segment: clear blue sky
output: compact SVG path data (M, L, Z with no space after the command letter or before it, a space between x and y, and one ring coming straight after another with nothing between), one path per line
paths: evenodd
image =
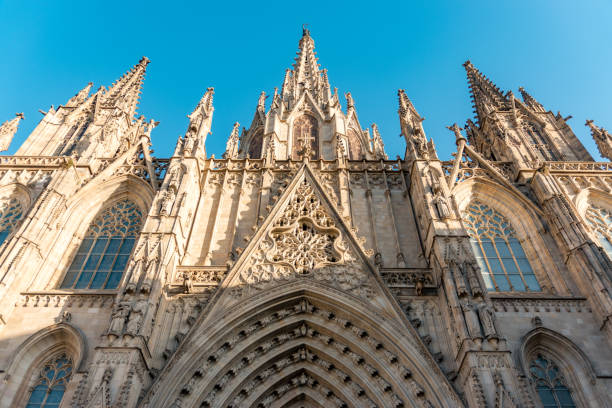
M152 133L156 157L170 156L178 134L184 134L189 115L208 85L216 87L213 133L207 140L208 152L220 156L235 120L246 126L251 122L259 93L281 85L285 69L292 64L303 24L308 22L322 66L329 69L330 82L342 93L352 91L362 127L378 123L390 157L404 153L404 142L399 136L396 89L403 87L425 120L426 134L435 140L442 159L454 152L454 136L444 127L454 122L462 124L473 115L462 63L468 58L504 90L515 90L522 85L550 110L575 117L569 123L596 159L600 157L583 122L589 117L612 131L612 3L608 1L457 1L349 2L199 1L195 2L121 1L28 1L4 0L0 2L0 122L13 117L15 112L25 112L26 117L9 152L13 153L42 117L38 110L63 104L90 80L96 87L109 84L145 55L151 59L138 113L162 122Z

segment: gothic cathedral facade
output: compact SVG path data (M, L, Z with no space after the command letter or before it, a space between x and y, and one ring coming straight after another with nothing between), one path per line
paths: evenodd
M452 161L440 160L422 125L423 120L403 90L399 91L399 120L406 147L405 158L388 159L377 125L362 129L351 93L342 100L317 62L310 32L304 30L295 62L269 100L261 93L249 128L233 127L222 159L205 153L213 115L213 87L207 90L189 117L189 124L169 160L152 157L150 137L157 123L134 114L148 63L146 57L108 88L88 85L56 110L52 107L14 155L0 157L0 407L146 407L151 408L404 407L612 407L612 163L594 161L561 115L550 112L520 87L521 98L501 91L468 61L465 65L477 120L448 127L456 137L457 151ZM587 120L602 155L612 158L612 134ZM0 126L0 143L5 150L23 115Z

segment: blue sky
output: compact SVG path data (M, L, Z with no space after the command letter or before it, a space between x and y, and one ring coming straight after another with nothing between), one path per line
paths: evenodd
M4 0L0 4L0 122L14 117L14 113L24 111L26 116L8 153L13 153L42 117L38 110L64 103L90 80L96 87L109 84L145 55L151 59L138 113L162 122L152 133L156 157L170 156L178 134L184 134L189 114L208 86L216 87L213 133L207 140L207 152L220 156L235 120L247 127L251 122L259 93L281 85L285 68L292 66L303 23L308 23L323 67L329 68L330 83L342 92L351 91L363 128L377 122L391 158L404 152L397 114L397 88L404 88L423 117L427 136L434 139L442 159L454 152L454 136L444 127L455 122L462 124L473 115L462 63L468 58L504 90L512 89L516 93L521 84L548 109L575 117L568 122L596 159L600 158L584 123L587 117L612 131L612 47L612 3L604 1L472 1L336 2L249 2L65 1L43 2Z

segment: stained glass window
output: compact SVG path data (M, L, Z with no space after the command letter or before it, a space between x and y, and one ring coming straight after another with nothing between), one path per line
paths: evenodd
M46 362L40 372L31 392L26 408L54 408L59 407L67 385L71 376L73 367L71 359L64 354L62 354Z
M576 407L566 382L558 367L552 362L540 355L530 363L530 374L538 395L544 408L574 408Z
M117 287L124 271L130 254L138 234L142 226L142 214L137 205L128 199L124 199L105 209L92 222L61 285L62 288L86 289L113 289Z
M0 244L2 244L15 228L23 216L23 208L21 202L15 198L8 199L5 199L0 202Z
M482 273L488 291L537 291L541 290L530 264L522 247L515 235L514 229L505 217L485 204L474 200L463 213L464 222L470 236L473 250Z
M318 143L318 124L316 119L309 115L304 115L295 120L293 127L293 158L297 160L303 157L306 151L306 146L310 143L311 156L308 158L312 159L318 157L319 144Z
M587 209L585 217L593 230L607 255L612 259L612 213L605 209L596 206L592 206Z

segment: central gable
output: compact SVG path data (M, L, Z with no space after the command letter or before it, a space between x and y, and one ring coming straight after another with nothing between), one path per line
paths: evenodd
M258 230L229 273L216 297L211 315L246 299L281 285L317 283L325 285L369 303L379 304L383 309L390 310L389 299L377 277L377 272L352 230L346 226L332 202L320 186L310 168L305 164L300 169L282 195L266 220Z

